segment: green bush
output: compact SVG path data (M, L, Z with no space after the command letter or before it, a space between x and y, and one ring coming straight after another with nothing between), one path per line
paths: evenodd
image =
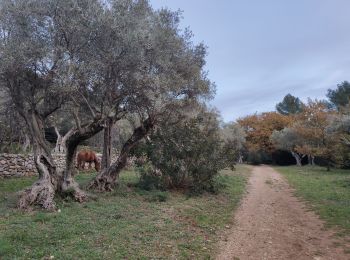
M211 192L215 190L213 180L220 170L225 168L227 162L220 137L219 132L219 123L215 114L211 112L202 112L195 117L186 119L176 123L176 125L164 123L151 135L150 139L138 148L138 153L146 155L149 162L138 168L141 174L140 183L140 187L147 189L181 189L190 190L195 193L199 193L203 191L209 191Z
M156 190L161 189L164 187L162 178L158 175L156 175L156 172L154 168L150 162L146 162L144 165L137 167L138 170L140 174L140 180L138 184L138 187L142 189L150 191L151 190Z

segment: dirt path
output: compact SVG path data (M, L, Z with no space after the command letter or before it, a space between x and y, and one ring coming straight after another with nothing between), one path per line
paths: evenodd
M341 247L336 247L332 232L323 229L323 223L315 214L307 208L305 204L293 196L293 192L281 175L270 167L264 166L254 167L252 175L249 180L248 193L236 213L235 218L235 225L228 233L228 238L221 243L221 249L217 259L232 259L239 260L252 259L256 260L265 259L279 259L284 260L293 259L304 260L302 259L321 260L350 259L350 254L345 254Z

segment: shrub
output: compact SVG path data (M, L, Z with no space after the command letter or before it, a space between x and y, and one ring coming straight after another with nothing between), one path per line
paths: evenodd
M165 186L161 183L163 182L161 176L156 174L156 170L150 162L146 162L144 165L140 166L137 168L140 174L140 180L138 184L138 187L142 189L150 191L151 190L156 190L161 189Z
M212 112L203 112L194 117L184 119L174 125L167 123L161 124L159 128L151 135L150 140L146 141L138 150L139 154L146 154L151 165L145 164L145 166L140 168L141 178L139 185L147 189L153 188L170 189L188 189L197 193L203 191L213 191L213 179L226 165L225 155L222 148L223 147L219 132L219 124L216 115Z

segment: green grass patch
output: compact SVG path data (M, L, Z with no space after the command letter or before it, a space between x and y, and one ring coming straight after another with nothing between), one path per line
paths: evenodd
M343 230L338 233L340 234L349 234L350 230L350 170L333 169L329 172L320 167L311 167L307 166L299 167L292 166L288 167L274 167L287 178L289 182L296 190L296 194L310 203L315 211L324 219L329 226L335 226Z
M145 191L138 189L135 185L140 177L134 171L126 171L122 173L119 188L109 194L97 194L97 200L92 200L83 204L57 199L57 204L61 212L51 212L37 211L24 213L14 208L16 192L30 185L36 178L4 179L0 180L0 259L40 259L52 256L56 259L148 259L152 258L163 259L173 258L180 259L203 259L212 257L215 253L217 240L225 225L232 221L233 211L237 205L244 191L247 177L250 171L248 167L240 166L235 172L224 170L216 180L221 188L218 194L204 194L200 196L192 197L177 192ZM93 172L79 174L76 178L83 187L93 176Z

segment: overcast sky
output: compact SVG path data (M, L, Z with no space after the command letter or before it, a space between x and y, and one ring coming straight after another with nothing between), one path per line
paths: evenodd
M231 121L248 114L274 110L277 103L288 93L299 97L305 101L307 97L318 98L324 98L328 88L335 88L338 83L350 79L350 0L197 0L150 0L154 8L167 7L173 10L182 10L184 19L181 23L182 27L190 27L194 34L194 42L203 42L208 46L209 50L206 67L209 72L209 78L217 84L217 94L212 104L220 110L225 121Z

